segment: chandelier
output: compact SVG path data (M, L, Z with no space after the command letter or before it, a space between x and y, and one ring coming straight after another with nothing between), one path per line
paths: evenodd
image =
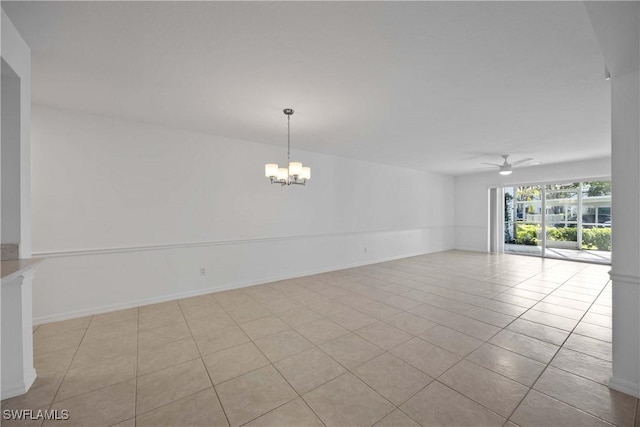
M291 185L305 185L306 181L310 179L310 167L303 167L302 162L290 162L290 119L294 112L294 110L289 108L282 110L287 117L288 123L288 146L287 155L288 167L281 167L277 164L265 164L265 174L272 184Z

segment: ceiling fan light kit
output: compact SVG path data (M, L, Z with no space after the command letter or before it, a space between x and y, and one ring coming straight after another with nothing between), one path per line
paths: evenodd
M516 161L511 163L508 159L510 155L503 155L501 156L504 160L503 164L483 163L484 164L500 168L499 169L499 174L505 176L512 174L512 168L518 166L523 165L533 160L533 158L527 158Z
M271 184L280 184L281 186L290 185L306 185L306 182L310 179L311 171L310 167L306 167L300 162L290 162L290 151L291 146L290 139L290 119L294 112L292 108L287 108L282 111L287 116L288 124L288 139L287 162L287 167L281 167L277 164L270 163L265 165L265 176L270 179Z

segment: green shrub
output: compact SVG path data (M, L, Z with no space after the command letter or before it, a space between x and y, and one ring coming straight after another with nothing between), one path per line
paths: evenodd
M558 228L552 227L548 227L546 230L548 239L554 241L570 241L577 242L577 228L573 227L562 227Z
M582 232L582 248L592 250L600 250L611 251L611 228L584 228ZM538 245L541 232L541 226L533 224L518 224L515 243L522 245ZM546 230L548 240L557 241L566 241L577 242L577 227L548 227Z
M540 232L541 229L540 226L533 224L518 224L517 226L515 243L523 245L530 245L534 246L538 245Z
M601 250L610 251L611 249L611 228L590 228L588 229L583 229L583 240L582 245L583 249Z

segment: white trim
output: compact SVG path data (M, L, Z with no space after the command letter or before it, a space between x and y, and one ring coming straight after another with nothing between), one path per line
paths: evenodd
M547 185L540 185L541 189L541 232L542 236L541 253L541 258L546 258L547 238L547 232L546 227L547 221L546 190Z
M362 262L340 265L314 270L286 275L269 277L269 278L232 283L226 285L194 290L144 299L121 304L116 304L64 313L34 318L32 323L35 325L93 315L146 305L196 296L241 288L312 275L373 264L405 258L408 258L426 254L421 252L417 253L407 254Z
M609 380L609 387L613 389L624 393L637 398L640 398L640 384L633 383L622 379L611 376Z
M38 264L33 264L18 270L6 276L1 278L1 284L7 284L17 278L22 277L22 279L33 277L35 273L35 269Z
M26 381L15 384L2 389L0 393L0 399L4 400L13 397L19 396L27 393L33 384L37 376L36 374L36 370L32 369L24 379Z
M435 226L426 226L407 228L345 232L304 235L249 239L242 239L224 240L168 244L161 244L138 246L85 249L81 249L54 251L45 251L33 252L32 257L58 257L116 253L131 252L140 252L158 250L163 250L181 248L202 247L223 245L246 244L250 244L316 238L327 238L341 236L382 233L389 233L416 230L420 230L450 228L455 228L455 225L445 225Z
M517 181L513 182L503 183L488 185L488 188L495 187L504 187L527 186L543 186L551 184L560 184L578 182L576 181L585 182L605 180L611 181L611 175L603 175L605 176L585 177L565 179L560 179L537 181L533 182L529 181ZM609 156L604 158L598 158L601 159L611 159ZM587 159L584 161L593 160L599 160L597 159Z
M634 284L640 286L640 277L631 275L627 275L617 274L610 270L609 274L612 281L617 282L622 282L630 284Z

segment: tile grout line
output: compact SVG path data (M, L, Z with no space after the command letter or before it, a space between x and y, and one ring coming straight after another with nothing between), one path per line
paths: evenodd
M482 367L481 365L477 365L494 373L501 376L502 377L515 382L524 386L528 388L527 392L525 394L518 404L519 405L516 405L514 409L508 417L504 417L498 414L501 418L505 418L505 425L509 420L509 419L520 405L529 392L533 387L533 384L538 381L536 380L530 387L520 383L506 376L499 373L493 371L487 368ZM437 382L446 386L449 388L452 388L438 380L441 377L456 366L461 362L468 359L465 358L469 355L463 357L458 361L454 364L448 368L434 379L434 381L438 381ZM504 327L498 332L491 337L482 344L487 343L493 338L493 337L507 328L510 324L514 322L521 317L519 316ZM541 372L541 374L537 377L539 378L544 372L551 362L553 358L562 347L564 345L564 341L563 344L559 346L558 345L558 349L554 355L549 361ZM494 413L496 412L487 407L483 404L453 389L451 389L462 395L466 397ZM578 274L578 272L574 274L569 278L555 288L554 291L563 285L577 274ZM428 385L422 388L418 393L428 386ZM571 331L565 340L571 335ZM528 310L523 313L523 314L527 312ZM506 349L504 350L511 351L507 349ZM473 363L474 362L468 361L469 362ZM604 286L603 289L604 291ZM585 313L586 315L586 310ZM518 354L520 353L515 353ZM526 357L528 356L523 356Z
M541 372L536 379L528 389L527 391L520 401L514 408L507 418L507 422L506 420L505 423L508 422L515 412L519 407L528 395L533 388L533 387L537 382L542 375L546 370L557 354L563 347L566 342L571 335L572 331L576 328L580 321L578 321L572 330L558 347L554 354L549 360L546 364L544 369ZM584 270L584 268L577 272L575 273L566 280L558 285L554 290L548 293L547 296L551 295L554 292L561 287L578 274ZM503 328L503 330L507 330L508 326L509 326L517 320L519 319L523 320L527 320L525 319L521 319L522 316L532 309L535 305L528 309L510 323ZM583 315L584 318L584 316L588 310L588 308ZM601 291L606 287L606 283ZM529 337L535 339L537 339L533 337ZM532 323L536 323L538 322L534 322ZM550 325L546 325L544 326L548 326ZM543 342L545 341L539 340Z
M53 350L43 352L39 353L36 354L34 349L34 357L41 356L64 350L68 350L74 347L78 347L79 346L81 342L80 341L77 345L70 345ZM52 338L65 334L75 332L84 331L80 340L81 341L83 338L86 331L87 330L83 328L79 328L77 329L71 330L67 332L64 332L44 337L42 338Z
M573 332L580 322L582 320L579 320L553 355L549 360L544 369L538 376L536 380L529 389L511 413L507 419L509 421L515 412L526 398L545 372L547 371L553 360L564 346L573 333ZM556 398L536 389L535 391L565 404L588 414L600 420L604 421L608 423L608 421L596 415L579 408L569 403ZM588 311L594 304L597 299L602 293L606 287L609 281L607 281L600 292L596 297L589 307L585 312L584 317ZM597 384L600 384L594 381L589 380Z
M263 368L267 366L271 366L289 386L293 390L297 397L287 401L265 413L261 414L254 418L242 424L244 425L253 421L277 409L298 398L300 398L304 401L297 391L287 380L280 372L276 367L274 363L268 358L256 344L252 338L248 336L244 330L236 320L227 312L225 307L221 304L220 305L223 310L232 320L241 331L246 335L249 340L258 350L269 363L269 365L254 369L250 371L224 381L218 384L224 384L224 383L256 371ZM262 307L266 309L271 315L275 315L271 311L258 302L256 299L249 295L251 299ZM258 320L268 316L265 316L260 318L251 320L249 321ZM227 416L227 422L231 425L229 421ZM222 406L222 402L220 402L223 409L224 411L224 406ZM282 321L279 317L275 316L280 320ZM305 400L305 405L307 405ZM226 416L226 410L225 413ZM322 421L322 420L318 417Z
M204 359L200 349L194 336L188 321L185 315L182 305L178 299L178 305L181 313L189 331L190 336L197 350L200 357L199 358L206 372L219 404L225 417L228 426L231 425L227 414L222 403L217 390L209 372L204 361ZM192 395L200 392L204 390L200 390L192 394ZM223 307L221 306L224 312L228 315ZM216 303L218 303L217 300L216 298Z
M402 412L410 418L415 421L411 416L402 411L401 407L427 387L433 383L436 379L430 375L427 374L423 371L394 355L389 350L361 364L354 368L355 369L364 365L375 359L387 354L399 360L403 363L412 368L422 373L431 379L427 384L411 395L399 404L396 404L388 399L387 400L395 406L395 409L390 412L382 417L378 422L396 410L398 410ZM378 393L373 386L369 385L363 378L361 378L354 372L348 371L355 376L369 387Z
M75 351L73 356L69 364L65 370L64 374L56 391L49 406L49 410L56 402L56 398L61 389L64 382L69 371L70 371L74 361L81 346L85 336L92 321L94 316L91 316L89 322L84 330L84 332L79 344ZM44 423L43 419L40 425Z
M533 310L533 307L543 300L541 299L535 304L526 310L512 321L510 322L502 328L502 331L506 329L518 320L526 320L534 323L541 324L541 323L521 318L525 315L525 314L532 310L535 311L537 310ZM545 298L550 295L561 287L572 278L579 273L575 273L575 274L554 288L554 290L545 295ZM579 322L579 319L576 325L576 327ZM564 343L563 341L563 344L559 346L561 347ZM551 326L549 325L544 325L547 326ZM570 320L574 320L576 319L572 319ZM561 328L557 328L555 329L559 329ZM586 310L585 313L586 315ZM574 328L575 330L575 325ZM535 337L530 337L533 338Z
M415 314L409 312L408 309L400 307L394 305L386 304L385 302L378 300L380 299L373 298L367 295L366 292L360 291L362 292L356 292L350 291L354 296L358 296L363 298L367 298L369 300L380 304L384 304L395 309L399 311L399 313L394 314L394 316L401 313L406 313L411 314L415 316ZM484 310L495 313L510 316L509 314L503 313L499 311L484 307L485 306L478 305L471 303L471 304L464 301L462 301L458 299L440 295L436 294L432 294L439 298L444 298L458 303L471 305L472 306L478 307ZM425 303L421 301L415 300L400 293L389 291L378 286L374 285L364 285L362 286L367 286L370 290L374 290L378 289L382 291L386 292L390 294L399 296L403 298L406 298L415 302L419 305ZM584 312L580 319L578 320L576 325L569 333L568 337L575 332L574 332L577 326L578 325L582 322L584 318L589 311L595 304L597 300L602 294L603 293L605 288L602 288L601 290L595 298L590 304L588 309ZM256 299L253 294L248 294L247 296L253 301L264 308L269 312L275 317L281 320L277 314L267 308L260 302L261 300ZM327 294L320 292L315 292L316 293L320 296L329 300L334 301L334 302L339 301L339 296L334 295L332 296L327 296L331 294ZM559 288L566 284L567 281L584 271L586 267L581 270L577 272L574 273L570 278L566 280L558 286L552 291L550 293L546 294L545 298L555 291ZM493 297L489 298L487 298L483 296L474 294L470 294L460 290L460 289L455 288L451 290L453 290L456 292L473 296L477 296L484 299L488 301L499 301L497 300L493 300ZM66 372L68 372L72 364L75 359L80 345L79 345L74 354L72 361L68 367L67 366L67 370L63 376L63 378L60 385L59 384L58 389L56 392L56 397L63 381L67 374ZM193 336L193 332L192 332L188 321L186 321L186 317L184 315L184 311L182 305L179 304L179 300L178 299L178 303L182 313L185 324L186 322L191 335L191 337L195 342L195 337ZM394 327L394 326L387 323L390 317L394 317L392 316L387 316L382 319L378 317L374 317L378 323L382 323L389 326ZM500 329L496 334L503 330L504 330L516 320L520 318L521 315L520 316L516 316L513 321L509 323L504 327L500 328ZM544 300L544 298L540 299L542 300L536 301L534 305L530 307L522 313L523 314L527 312L532 309L535 305ZM361 313L362 313L357 307L346 304L349 308ZM137 353L136 357L137 363L139 360L139 341L137 341ZM331 286L335 286L340 289L347 290L347 286L342 287L334 285L330 283L324 282ZM563 347L566 342L568 338L563 341L563 343L559 346L559 350L553 355L557 355L558 351L563 348ZM471 318L467 318L474 322L487 323L483 321L478 319ZM422 339L422 338L417 335L414 334L409 332L409 335L413 338L409 338L409 340L413 339L414 337ZM323 349L319 347L319 345L312 343L314 347L326 354ZM236 325L242 329L237 320L231 316L230 316ZM353 334L355 333L358 337L359 336L355 331L347 328L344 328L348 330L348 333ZM321 317L322 318L331 320L327 315L320 313ZM346 371L354 375L358 378L357 375L354 374L352 370L345 367ZM287 324L288 328L289 329L295 331L298 333L296 329L291 326L292 325ZM138 327L137 336L139 339L139 332L140 334L139 325L140 320L138 316ZM553 359L553 357L547 364L544 369L543 372L547 369ZM89 325L84 331L82 340L80 341L84 340L84 336L87 332L89 328ZM310 308L310 306L302 304L306 309L313 311L314 310ZM452 313L466 318L468 317L461 314L456 312L452 312ZM494 335L493 335L486 340L480 340L484 342L483 343L483 344L488 342L495 334ZM209 376L211 384L216 391L216 395L217 395L217 391L213 382ZM398 284L398 286L406 286L396 282L392 282L390 278L391 285L392 284ZM307 290L313 292L315 291L309 287L302 286ZM203 357L201 352L200 351L199 347L196 346L200 355L200 359L204 358ZM434 322L437 326L438 325L449 328L448 326L441 324L437 322ZM396 409L400 410L402 413L402 411L399 407L399 405L396 405L392 403ZM435 307L442 310L449 311L451 311L447 309L444 309L440 307L436 306L433 307ZM274 365L272 361L270 364L278 371L280 375L282 375L281 374ZM375 345L363 337L359 337L361 338L373 345ZM250 342L252 342L255 346L255 341L251 338L249 337ZM373 388L366 383L366 382L361 379L359 379L361 381L365 383L368 387ZM522 281L518 283L518 284L526 281L530 279L523 279ZM137 366L136 364L136 385L137 383ZM466 356L462 356L462 360L466 360L467 354ZM431 344L436 346L440 348L443 348L436 344L430 343ZM220 307L223 309L228 316L228 314L223 306ZM391 351L387 350L382 354L389 353ZM518 285L516 284L508 288L510 289ZM455 331L465 335L466 335L466 333L458 331ZM413 395L407 399L407 401L411 399L415 394ZM333 357L327 354L327 356L334 360ZM273 290L282 294L282 292L278 291L275 289ZM402 343L401 343L394 347L394 348L398 346L404 344ZM503 293L507 291L503 291L503 292L496 294L499 295ZM283 294L283 298L287 298L285 294ZM260 348L258 348L261 352L264 356L264 354ZM375 389L372 390L376 393L379 394ZM402 277L398 276L399 277L398 281L402 279ZM218 400L220 404L222 404L221 403L218 395ZM91 320L90 321L90 325L93 320L93 316ZM275 334L270 334L265 336L266 337ZM342 367L342 363L341 365L336 359L336 363L340 364ZM262 317L253 320L258 320L264 317ZM509 304L511 303L502 302L505 304ZM517 304L516 304L512 304L510 305L517 306ZM414 288L411 289L418 290L420 289ZM369 314L365 313L362 314L368 315L371 316ZM301 397L297 392L295 393L300 397ZM215 293L210 293L213 295L217 294L214 292ZM577 409L579 410L583 412L585 412L578 408ZM426 320L433 322L433 321L428 319ZM334 338L334 339L338 339L341 337L336 337L338 338ZM558 400L552 397L551 397L552 399L556 400ZM495 327L495 325L489 324L490 325ZM529 387L529 392L532 387ZM286 402L282 405L284 405L289 402ZM496 266L497 263L492 264ZM536 339L538 339L534 337L530 338ZM291 355L287 357L291 357L294 355ZM459 361L455 363L458 364L460 361ZM358 364L360 365L357 366L361 366L363 364ZM288 384L288 382L285 377L285 382L286 380ZM429 292L425 292L426 295ZM422 317L418 315L418 317L422 318ZM279 331L275 333L278 333L282 331ZM369 361L367 361L363 363L367 363ZM580 376L576 374L572 374L578 376ZM328 382L333 380L334 379L327 381ZM317 387L321 387L323 385L321 385ZM406 364L407 362L402 361ZM278 408L274 408L273 410L277 409ZM540 274L542 273L538 273L536 275ZM528 335L524 334L522 334L526 336ZM268 358L266 359L270 362ZM335 378L339 378L340 376L339 376ZM637 404L637 399L636 401L636 406ZM270 411L266 412L268 413L272 411ZM445 288L443 287L443 289L447 289ZM305 323L309 323L311 322L307 322ZM538 322L534 322L532 323L536 323ZM596 339L598 338L594 338L592 339ZM509 351L511 350L507 350L505 351ZM522 357L526 357L528 356L524 356ZM54 399L55 401L55 397L54 395ZM402 403L406 403L406 401ZM223 411L224 413L224 409L223 407ZM225 412L225 416L226 418L226 414ZM531 277L535 277L535 274L534 276ZM426 304L429 305L427 302ZM161 327L165 325L160 326ZM409 366L411 366L410 363ZM465 276L460 276L463 277ZM273 282L276 283L278 282ZM504 286L506 285L501 285ZM407 291L402 291L405 292ZM554 313L549 313L552 314ZM574 320L576 319L571 319ZM544 325L547 326L549 325ZM358 328L361 329L363 328ZM408 331L403 331L406 332ZM451 350L446 350L449 351ZM295 353L298 354L300 353ZM375 356L378 357L380 356ZM374 358L370 359L371 360ZM504 377L507 378L509 377ZM571 406L573 405L568 405ZM137 416L137 411L136 414Z
M444 386L456 393L462 396L476 404L482 407L486 410L494 414L500 418L505 419L505 421L503 425L510 420L506 417L498 413L493 409L489 408L485 405L473 399L459 391L455 389L443 382L437 379L433 381L437 382L443 386Z
M415 366L408 362L404 360L399 358L391 353L391 349L392 350L416 338L424 341L441 349L458 356L460 356L438 345L425 340L419 336L409 332L402 330L404 332L408 333L412 337L402 342L390 349L389 350L381 349L385 352L357 366L358 367L363 365L376 358L381 356L385 354L389 354L392 356L397 358L404 363L413 368L423 373L432 379L430 382L413 394L408 398L400 405L396 405L392 402L396 409L399 410L406 415L411 419L414 419L401 410L400 406L404 405L407 402L416 395L426 388L435 381L437 381L437 379ZM401 312L394 315L388 317L382 320L376 319L378 323L383 323L392 327L395 327L392 325L390 325L385 321L401 313L405 313L416 316L423 319L425 318L410 312L407 310L402 310ZM354 331L365 328L371 325L366 325L363 327L350 332L355 334L360 337L366 341L370 344L375 346L379 348L378 346L368 340L364 337L362 337ZM363 381L370 388L374 390L374 392L379 393L372 387L350 370L345 367L349 372L361 381ZM436 324L430 328L427 328L427 330L431 329L437 326L442 326L451 329L451 328L429 319L425 319L432 322ZM454 366L462 360L464 360L463 356L462 359L454 364ZM475 321L482 322L482 321L475 319L470 319ZM415 301L421 304L425 304L422 302L414 300ZM390 413L385 415L381 419L389 415L392 411ZM465 335L467 335L459 331L455 331ZM351 307L354 309L358 311L357 308ZM332 341L331 339L327 342ZM457 312L453 314L458 314ZM387 400L389 399L384 398ZM394 294L397 295L399 294ZM440 307L435 307L438 308ZM336 338L337 339L340 337ZM473 338L475 337L470 337Z
M285 405L295 399L300 398L304 403L314 414L322 424L326 426L326 424L319 415L308 403L300 393L298 392L277 367L274 362L270 360L253 340L250 336L249 338L256 347L270 363L271 365L276 371L296 394L298 397L287 402L268 412L267 413L271 412L276 409L280 407ZM308 342L312 344L314 348L326 354L322 350L317 344L313 342L303 335L293 327L285 322L269 309L265 307L269 312L297 333L304 337ZM333 380L338 378L345 374L342 374L337 377L331 379L313 388L305 393L306 394L324 385ZM311 349L311 348L286 357L286 358L280 360L285 360L295 356ZM303 304L302 305L306 308L312 311L315 311L309 307ZM254 420L258 418L262 417L262 416L267 414L266 413L254 418ZM324 317L320 318L322 319L328 318L320 313L317 313ZM278 333L274 333L260 338L263 338L276 334ZM302 324L311 323L317 320L313 320ZM238 327L243 328L239 325L238 323ZM327 356L331 358L328 354ZM257 300L258 304L260 304Z
M341 363L333 358L332 356L328 354L321 348L319 344L311 341L294 328L287 324L294 331L302 336L308 341L317 349L343 368L346 371L336 377L332 378L321 384L320 384L304 393L305 395L345 375L348 373L352 375L357 379L362 382L368 387L372 389L372 391L391 404L395 408L393 409L398 409L396 405L381 395L374 389L372 388L356 375L349 369ZM308 404L304 398L289 382L286 378L275 365L276 364L270 361L270 360L255 343L251 337L248 337L251 341L271 364L273 367L279 374L296 393L305 403L318 418L322 423L326 425L326 424L320 417L312 407ZM340 338L340 337L355 333L355 332L345 328L344 329L348 331L346 334L337 337L323 342L320 344L324 344L326 343ZM321 313L317 313L322 316L322 318L303 323L302 325L314 322L318 320L325 319L332 321L327 316ZM293 357L311 349L307 349L282 359L283 360ZM278 315L272 312L268 308L264 307L274 316L282 321L278 316ZM359 337L361 338L370 344L376 346L374 347L380 348L363 337ZM312 311L315 311L308 306L302 303L302 305L306 308ZM263 338L280 333L278 332L271 334L259 338ZM379 419L382 419L390 413L394 411L392 410ZM330 297L326 297L330 300L335 301L335 299ZM379 323L383 321L377 319ZM238 325L241 329L242 328L239 323ZM256 417L257 420L261 415L258 417ZM257 302L260 304L258 300ZM375 421L378 422L379 420ZM380 349L383 350L385 349Z
M61 382L54 396L54 400L49 406L49 408L53 406L54 403L59 403L67 401L73 399L92 393L97 392L109 387L126 382L131 380L131 378L122 380L112 384L94 389L75 395L70 396L57 402L55 402L55 398L57 395L68 372L72 369L71 366L75 357L75 353L71 362L65 373ZM109 358L102 360L104 361L108 361L122 356L116 356ZM85 330L85 335L88 330L90 325L89 324ZM79 350L80 344L82 344L82 340L81 342L76 350L76 354ZM83 368L87 366L81 366L78 368ZM127 420L123 420L119 422L126 421ZM91 316L92 318L95 316ZM42 422L44 423L44 419ZM90 322L91 325L91 319Z
M444 384L439 381L438 380L439 377L443 375L448 371L458 364L463 360L465 360L466 356L462 356L460 360L459 360L453 365L446 370L437 377L435 378L431 377L434 379L430 383L426 385L410 397L407 401L409 400L417 394L419 393L427 387L434 381L438 381L437 382L446 386L446 384ZM492 337L496 335L506 328L506 326L505 326L493 335L483 342L483 344L489 341ZM397 347L403 344L408 341L412 340L414 338L422 339L422 338L416 335L411 334L409 335L413 335L413 337L406 341L397 345L396 347ZM435 346L453 354L455 354L456 356L460 356L456 354L451 352L451 351L441 347L436 344L432 343L429 342L425 340L427 342L430 344L435 345ZM494 413L495 413L494 411L488 408L482 404L472 399L471 400L473 401L489 410ZM412 368L417 369L421 372L425 372L421 370L407 362L403 360L403 362L409 364L407 365L414 367ZM437 325L438 325L449 328L445 325L443 325L432 320L428 319L426 319L433 322ZM483 323L486 323L482 321L477 319L470 318L471 320ZM406 310L402 311L401 312L412 314L414 313L411 313ZM383 321L385 320L376 319L379 321L377 322L384 322L385 324L387 323ZM561 286L563 285L561 284L559 284L557 288L556 286L556 289ZM462 333L463 335L467 335L459 331L456 331L457 332ZM393 354L389 352L391 351L386 351L386 352L391 354L392 356ZM400 407L398 406L395 408L400 410ZM505 420L505 424L508 420L508 419L507 417ZM459 313L452 312L455 314L460 315ZM436 308L442 309L443 308L441 308L436 306ZM571 277L575 276L576 272L575 274L571 276ZM421 302L421 304L426 304L423 302ZM450 310L448 310L444 309L442 310L448 311ZM456 391L456 393L462 394ZM511 323L513 322L510 322L507 326ZM430 378L431 376L427 374ZM501 416L500 416L502 418L506 418ZM494 325L489 325L492 326L496 326ZM467 396L463 395L464 396L468 398ZM517 318L513 320L515 321ZM374 345L376 344L370 343ZM406 403L406 401L402 403ZM525 281L528 280L527 278ZM508 379L512 380L509 378L508 378ZM531 276L534 277L536 276ZM569 279L566 280L568 281ZM453 300L456 301L458 300ZM462 316L465 317L467 316ZM527 387L529 386L524 386ZM566 281L565 282L562 283L565 283ZM411 299L410 297L409 299ZM414 301L416 301L415 299ZM419 302L418 300L417 302ZM391 317L393 317L392 315ZM419 317L421 317L420 315ZM451 329L450 327L449 329ZM455 329L453 330L455 331ZM469 336L468 334L467 336ZM474 338L473 336L472 338ZM402 360L401 358L400 360ZM349 372L351 372L350 370ZM507 378L506 376L505 378ZM356 376L357 378L357 375ZM365 383L366 385L366 382ZM404 414L404 411L403 412Z
M262 351L256 343L252 341L261 352L266 359L270 361L273 367L284 380L294 391L298 396L304 403L314 414L323 425L327 425L323 419L320 416L309 404L303 396L298 392L277 367L275 363L270 360ZM303 350L280 360L285 360L300 354L304 352L315 348L317 350L322 352L341 366L342 366L339 362L334 360L331 356L325 353L319 346L319 345L312 341L302 334L294 327L288 324L283 320L276 314L272 312L272 314L284 323L290 328L310 343L313 347L309 349ZM307 309L317 313L322 316L320 319L313 320L297 325L299 326L317 321L317 320L326 319L331 320L326 316L317 312L310 307L300 302L300 304ZM321 387L330 382L340 377L350 371L346 370L348 371L331 379L305 392L304 394L307 394L316 389ZM276 334L271 334L260 338L264 338ZM326 297L329 299L333 301L333 298ZM343 366L344 370L347 368ZM267 310L272 311L267 308Z

